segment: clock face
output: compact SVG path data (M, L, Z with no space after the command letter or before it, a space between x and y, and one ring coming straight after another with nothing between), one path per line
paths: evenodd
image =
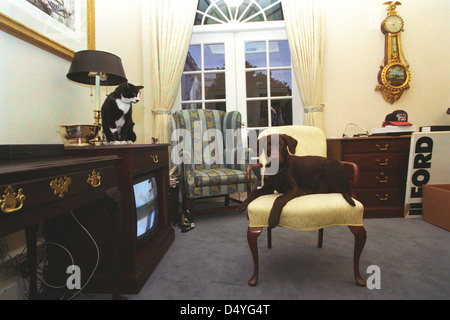
M387 17L384 23L384 30L391 33L397 33L401 31L403 27L403 20L398 16L395 15Z

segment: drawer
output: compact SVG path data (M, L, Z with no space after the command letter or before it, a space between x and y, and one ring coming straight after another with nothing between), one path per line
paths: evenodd
M404 152L409 153L410 143L410 139L392 139L370 139L354 140L342 141L343 154L352 153L381 153L400 152Z
M366 207L372 207L395 206L402 206L404 203L405 194L404 189L400 188L380 188L378 189L355 189L356 196L355 198L359 201Z
M360 171L369 170L378 170L399 169L406 170L409 157L409 153L398 153L400 154L392 153L382 153L378 154L347 154L343 156L343 160L356 163L358 166Z
M402 169L390 170L362 171L360 171L360 177L357 184L356 188L379 188L400 187L404 188L406 184L406 178L407 172L406 168L400 168Z
M0 186L0 200L8 199L8 205L0 207L0 214L19 213L28 209L49 204L58 201L89 191L93 189L113 184L115 180L115 167L105 167L94 170L89 170L74 172L65 175L33 180ZM3 211L12 211L13 212L5 212Z
M168 161L168 154L167 149L163 149L159 150L147 150L140 152L133 152L131 157L132 165L132 169L133 173L153 168L162 165L166 164Z

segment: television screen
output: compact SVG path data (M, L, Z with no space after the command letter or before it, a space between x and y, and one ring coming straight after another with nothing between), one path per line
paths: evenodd
M143 237L150 233L156 228L158 221L158 207L157 186L155 177L151 177L143 181L137 183L133 185L134 192L136 209L137 233L137 238Z

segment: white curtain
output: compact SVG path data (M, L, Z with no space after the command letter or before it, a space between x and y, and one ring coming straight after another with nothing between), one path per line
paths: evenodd
M325 45L325 24L323 0L282 0L282 5L284 17L293 64L303 103L306 117L306 125L313 126L323 129L323 113L324 105L322 101L323 89L323 68Z
M176 98L191 38L198 1L199 0L148 0L150 13L149 17L150 27L150 80L151 88L146 88L150 94L150 104L153 116L152 137L157 138L159 143L170 143L170 114Z

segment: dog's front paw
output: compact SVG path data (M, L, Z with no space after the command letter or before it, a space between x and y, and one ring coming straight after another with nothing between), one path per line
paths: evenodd
M268 222L270 228L272 229L278 226L280 221L280 217L276 215L270 214Z

